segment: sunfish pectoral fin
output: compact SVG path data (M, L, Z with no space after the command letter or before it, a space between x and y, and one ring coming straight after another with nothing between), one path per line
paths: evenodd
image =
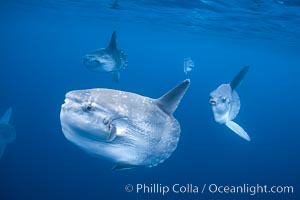
M120 170L132 169L138 167L138 166L126 164L117 164L117 165L113 167L113 170L117 171Z
M226 126L229 128L241 137L246 140L248 141L252 140L250 138L243 128L241 127L236 123L232 121L228 121L227 123L226 121Z
M112 34L110 42L108 48L113 49L117 49L117 37L116 39L117 35L116 37L116 32L115 30Z
M11 117L12 112L12 108L10 106L2 117L1 116L0 123L4 124L8 124Z
M230 83L230 85L233 91L239 84L240 84L242 80L249 70L249 66L245 66L234 78Z
M4 152L6 145L7 144L0 144L0 160Z
M183 81L175 87L169 91L164 95L158 99L157 100L157 104L160 108L166 112L166 113L171 114L175 111L179 104L181 100L188 88L190 84L190 80L188 79L187 79Z
M113 79L116 83L119 83L120 77L120 72L118 71L113 71L115 72L111 72Z

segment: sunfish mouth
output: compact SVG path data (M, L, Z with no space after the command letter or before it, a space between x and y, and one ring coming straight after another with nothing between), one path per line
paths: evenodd
M212 105L212 106L216 105L216 101L212 99L209 100L210 105Z

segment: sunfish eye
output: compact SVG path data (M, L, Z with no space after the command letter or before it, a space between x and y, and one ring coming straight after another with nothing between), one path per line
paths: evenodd
M110 118L106 117L103 119L103 124L106 125L108 125L110 122L111 121Z
M91 103L87 103L89 104L83 106L82 109L83 111L88 112L92 111L93 109L93 107Z
M224 104L227 100L227 98L226 97L222 97L222 101Z
M91 111L92 110L92 106L90 104L88 105L87 105L86 109L87 111Z

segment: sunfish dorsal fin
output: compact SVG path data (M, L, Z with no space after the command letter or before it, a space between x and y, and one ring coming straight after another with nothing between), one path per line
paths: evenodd
M233 91L239 84L240 84L242 80L249 70L249 66L245 66L234 78L230 83L230 85Z
M0 142L0 160L4 152L6 145L7 144L1 144Z
M226 126L229 128L241 137L246 140L249 141L251 140L249 136L242 127L241 127L236 123L232 121L228 121L227 123L226 121Z
M0 122L2 124L8 124L11 116L12 110L12 109L10 106L6 111L4 115L1 117Z
M157 103L160 108L166 112L166 113L171 114L175 111L181 100L188 88L190 84L190 80L188 79L187 79L183 81L175 87L169 91L164 95L158 99L157 98Z
M115 30L112 34L110 42L108 48L113 49L117 49L117 37L116 39L117 35L116 37L116 32Z

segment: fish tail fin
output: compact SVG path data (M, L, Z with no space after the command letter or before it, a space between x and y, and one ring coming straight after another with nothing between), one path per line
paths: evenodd
M6 145L7 144L0 144L0 160L3 155Z
M227 123L226 121L226 126L236 133L238 135L244 139L248 141L250 141L251 140L248 134L247 134L245 130L236 123L232 121L228 121Z
M238 87L238 86L241 82L242 80L249 70L249 66L245 66L234 78L230 83L230 85L232 89L233 90Z
M12 108L10 106L6 111L4 115L0 118L0 123L4 124L8 124L11 117L12 112Z

